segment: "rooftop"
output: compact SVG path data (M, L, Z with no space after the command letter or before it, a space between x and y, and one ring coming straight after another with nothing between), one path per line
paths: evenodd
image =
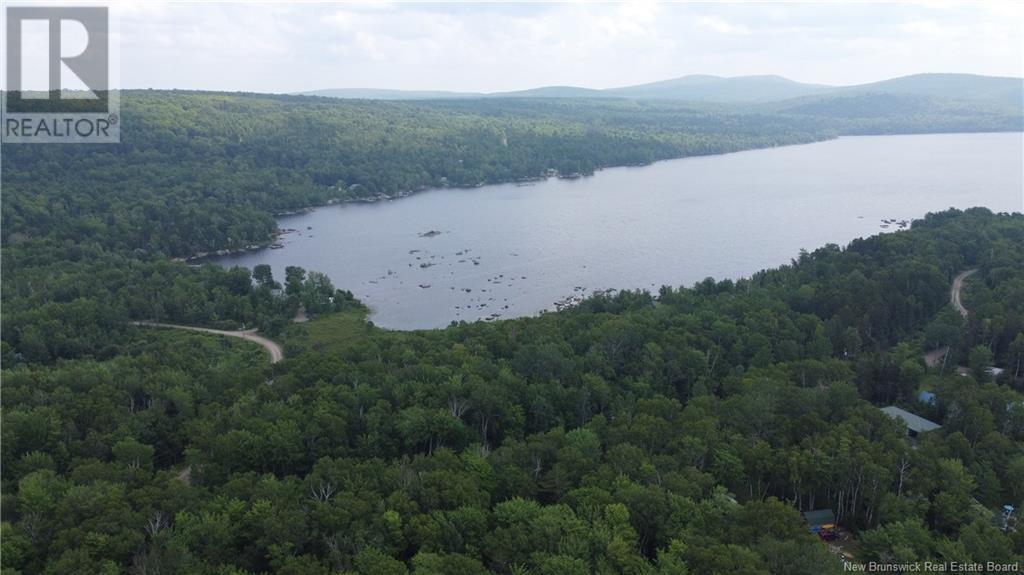
M901 419L909 430L919 433L933 430L942 427L940 425L895 406L887 406L880 409L886 414L895 419Z
M823 525L830 524L834 525L836 521L835 515L831 509L818 509L820 510L815 510L803 512L804 517L809 526L814 527L819 527Z

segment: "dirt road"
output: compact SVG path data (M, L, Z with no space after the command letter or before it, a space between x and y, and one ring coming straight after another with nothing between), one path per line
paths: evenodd
M961 298L963 283L966 278L975 273L978 269L971 269L962 272L954 278L950 295L952 305L957 309L962 316L966 318L968 315L968 310L963 306Z
M271 356L271 363L277 363L283 359L283 351L279 344L271 340L256 334L257 329L242 330L232 331L173 324L143 321L141 322L133 322L135 325L153 327L179 329L232 337L236 337L259 344L267 350Z

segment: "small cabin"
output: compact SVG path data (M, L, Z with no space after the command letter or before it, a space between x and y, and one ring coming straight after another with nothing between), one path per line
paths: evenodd
M900 420L906 427L908 436L915 437L919 434L941 428L941 425L909 412L894 406L881 407L881 411L885 413L894 419Z

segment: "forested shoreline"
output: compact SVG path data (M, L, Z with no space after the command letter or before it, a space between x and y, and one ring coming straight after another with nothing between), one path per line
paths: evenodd
M816 141L879 124L888 132L925 132L939 130L1021 130L1020 116L1012 111L938 103L917 98L891 112L872 112L860 95L851 109L829 100L793 101L792 106L819 105L808 113L793 113L776 105L736 106L632 100L516 99L416 102L344 101L318 97L145 90L122 93L122 144L112 145L4 146L2 239L5 274L2 287L5 310L4 353L31 361L52 361L59 357L116 356L121 327L131 319L194 323L215 327L280 326L289 310L274 306L219 270L191 271L185 264L167 264L168 259L268 244L277 232L273 214L336 202L390 197L429 187L468 186L537 177L551 172L587 174L601 167L638 164L677 157Z
M745 279L592 297L572 310L529 318L409 333L380 331L355 319L339 342L307 334L332 315L284 330L287 360L272 371L261 352L212 338L133 330L117 357L22 366L4 371L5 566L31 572L367 573L590 572L707 573L839 573L842 565L803 527L798 510L829 506L858 537L858 560L1019 560L1024 546L1019 530L1003 532L995 519L998 506L1024 497L1024 411L1020 379L1007 371L994 381L980 363L970 377L926 368L920 354L935 345L951 345L953 364L988 349L987 362L1010 366L1024 358L1024 218L974 210L933 214L910 229L802 254L792 265ZM903 428L872 405L895 403L942 422L944 429L921 437L912 449ZM977 315L965 324L947 310L949 280L959 269L977 266L980 281L967 292ZM934 406L916 400L923 388L937 393ZM262 270L258 283L275 281Z
M352 294L316 272L292 268L276 279L265 265L253 270L186 265L170 258L264 241L274 232L273 212L439 185L468 185L696 154L810 141L852 130L849 118L696 108L677 103L512 101L423 103L340 102L314 98L140 91L123 98L124 142L121 146L4 146L2 573L522 573L811 574L843 572L842 563L804 525L799 512L830 507L857 543L849 549L861 561L1022 561L1024 531L999 524L1000 506L1024 501L1024 216L977 209L930 214L905 230L794 255L793 264L740 279L596 295L561 313L415 332L374 329ZM272 366L261 349L230 338L142 329L130 322L144 319L224 328L257 327L284 343L286 360ZM911 442L904 428L877 408L894 404L943 425ZM948 305L950 280L967 268L979 268L965 291L966 320ZM921 114L892 125L896 131L940 126ZM928 367L923 352L949 346L948 366ZM300 306L315 318L307 324L289 324ZM989 116L975 126L1014 126Z
M274 214L342 201L393 197L432 187L472 186L538 178L550 173L586 175L604 167L647 164L659 160L819 141L846 134L1020 131L1024 126L1017 111L870 94L825 101L795 101L787 107L713 105L670 101L503 99L402 102L338 100L320 97L149 90L122 93L122 143L111 146L89 145L5 146L3 241L5 246L42 241L88 241L109 250L129 250L141 255L184 257L265 242L275 233Z

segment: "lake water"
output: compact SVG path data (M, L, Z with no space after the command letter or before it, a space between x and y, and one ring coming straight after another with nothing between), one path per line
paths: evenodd
M1024 211L1024 152L1021 133L848 137L812 144L666 161L643 167L610 168L578 180L550 179L528 185L506 184L478 188L432 190L394 201L324 207L305 214L278 218L280 227L297 229L281 238L285 246L213 259L224 266L270 264L281 282L286 264L326 272L337 287L348 289L373 309L371 319L379 326L397 329L440 327L452 321L530 315L554 307L555 302L609 288L657 288L663 285L690 285L708 276L733 279L788 262L805 249L898 229L896 225L883 228L882 219L908 220L951 207L985 206L995 211Z

